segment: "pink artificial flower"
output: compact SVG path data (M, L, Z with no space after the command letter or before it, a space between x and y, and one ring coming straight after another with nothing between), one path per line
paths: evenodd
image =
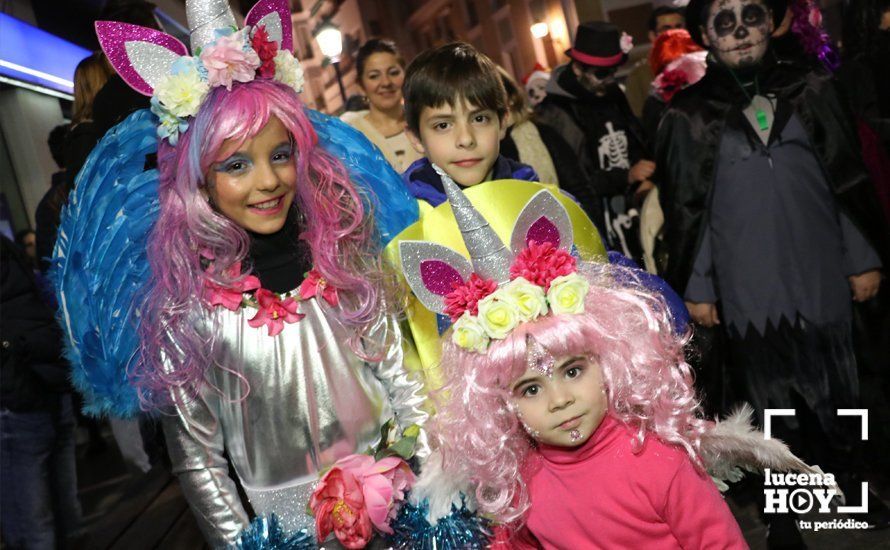
M620 39L620 48L623 54L628 54L633 48L633 40L632 36L631 36L626 33L622 32Z
M482 299L494 292L497 288L497 283L492 280L484 279L473 273L467 281L462 284L455 283L452 291L445 296L444 301L446 307L444 312L449 315L452 321L455 322L462 316L465 311L469 311L473 315L478 315L478 302Z
M684 71L677 69L666 69L659 75L655 84L657 90L661 98L666 102L670 102L673 96L679 91L688 85L688 77Z
M338 292L336 288L327 284L321 273L313 269L308 273L306 279L300 284L299 292L301 299L305 300L314 297L318 297L319 291L321 291L321 297L332 306L337 306L339 302Z
M389 524L396 514L400 503L405 499L405 492L415 483L415 476L406 462L398 457L386 457L377 462L370 455L354 454L337 461L334 466L355 477L361 483L365 511L376 529L385 533L392 534L393 532Z
M251 43L253 49L257 54L261 62L258 72L259 76L263 78L273 78L275 74L275 64L274 59L278 52L278 44L270 40L267 33L264 24L256 27Z
M377 462L377 469L386 468L380 473L391 481L393 490L392 500L393 504L390 508L388 516L387 527L389 521L396 518L401 503L405 500L407 491L414 485L416 478L409 466L403 459L396 457L389 457ZM382 463L388 460L395 460L399 462L393 467L385 467Z
M260 281L256 276L250 275L238 283L231 287L225 287L214 283L209 279L205 279L204 290L203 296L210 306L222 306L230 310L235 311L241 306L243 293L252 291L260 288ZM241 274L241 263L237 262L230 267L226 274L231 278L234 278Z
M665 102L669 102L677 92L699 81L704 75L707 69L707 51L697 51L685 54L669 63L653 82L654 89Z
M253 81L257 69L260 65L260 60L256 52L250 48L244 49L244 44L240 32L232 35L218 38L214 44L204 49L201 53L200 58L208 73L208 83L211 87L224 86L230 91L234 81L243 82Z
M531 282L548 290L551 282L558 277L568 275L576 271L576 260L572 255L548 242L538 244L533 240L517 255L510 269L511 280L522 277Z
M332 531L343 546L350 549L364 548L373 536L372 522L365 508L364 498L360 479L355 476L353 472L342 469L335 464L320 480L309 501L309 506L315 517L317 539L323 542Z
M822 24L822 17L820 9L814 3L810 8L808 15L808 21L810 25L816 28L821 28Z
M306 316L297 312L298 303L292 296L282 301L276 294L267 289L261 288L254 293L258 304L258 313L247 322L252 327L257 328L264 325L268 327L269 336L275 336L282 331L285 323L294 323Z

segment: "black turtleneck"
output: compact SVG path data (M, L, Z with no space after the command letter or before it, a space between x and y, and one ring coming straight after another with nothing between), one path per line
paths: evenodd
M262 287L277 293L283 293L294 289L302 282L304 273L310 269L310 255L306 243L298 238L299 231L296 219L296 214L292 213L281 230L272 234L259 234L248 231L251 242L248 256L253 272L260 280Z

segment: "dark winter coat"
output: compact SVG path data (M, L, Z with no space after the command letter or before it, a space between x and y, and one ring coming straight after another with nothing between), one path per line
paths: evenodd
M645 146L646 142L642 127L632 112L625 96L617 84L610 86L604 97L594 97L581 88L568 65L556 68L547 86L547 96L535 109L538 121L552 127L568 144L597 195L601 197L623 195L628 189L627 170L612 169L607 171L601 169L597 155L597 143L591 143L592 132L600 130L600 117L607 108L620 120L627 131L630 150L630 165L641 159L649 156Z
M699 82L675 95L659 126L656 147L657 180L661 186L660 198L665 217L664 231L669 255L664 278L683 296L704 234L712 188L715 180L718 149L728 120L743 121L744 117L730 116L732 109L741 110L749 101L729 72L709 59L708 72ZM778 101L787 101L803 124L839 209L844 212L879 254L884 265L889 265L890 236L861 160L858 139L849 114L836 91L832 78L820 70L779 62L769 62L759 75L761 93L776 94Z
M60 394L70 391L68 380L69 366L62 356L63 334L54 317L52 311L42 300L31 270L25 263L21 253L12 242L0 236L0 340L0 406L5 409L23 411L52 410L58 403Z

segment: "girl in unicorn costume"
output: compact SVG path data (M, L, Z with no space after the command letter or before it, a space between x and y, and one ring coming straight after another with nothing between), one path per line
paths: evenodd
M193 56L174 38L159 31L113 22L96 22L101 46L126 83L152 98L152 112L139 111L105 135L85 165L64 216L55 253L55 281L76 385L86 396L89 413L131 416L145 410L161 412L173 467L207 542L215 548L235 543L251 522L222 455L226 452L256 515L278 519L249 532L255 542L274 531L291 536L289 548L314 547L315 520L305 512L320 472L348 454L362 452L381 438L381 427L395 417L396 431L425 423L420 385L404 371L400 335L380 264L378 237L384 243L417 216L416 205L379 152L360 134L335 119L305 109L298 96L302 88L302 69L291 53L292 33L288 1L262 0L247 15L245 28L238 30L226 0L186 2ZM418 458L426 456L425 435L414 427Z
M747 547L713 480L738 480L741 468L814 471L791 454L781 442L766 439L750 427L749 408L718 424L702 418L683 350L689 334L676 331L670 309L662 295L642 284L636 269L580 260L573 239L573 223L564 204L546 188L536 193L517 217L507 246L456 185L446 177L444 185L469 256L435 242L406 240L399 243L403 273L416 296L429 310L450 316L455 322L442 343L443 391L437 393L437 412L428 425L434 450L410 498L428 501L432 520L465 502L505 525L498 539L504 548L585 548L595 541L598 547Z

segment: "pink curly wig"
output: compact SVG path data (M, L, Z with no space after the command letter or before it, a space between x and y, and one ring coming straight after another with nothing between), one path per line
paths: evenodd
M174 388L193 395L200 389L206 365L214 365L214 336L199 330L205 311L200 298L206 280L226 287L235 283L227 268L246 259L250 240L245 230L212 208L202 192L208 184L205 177L214 163L221 161L262 130L272 116L280 120L293 139L298 181L294 206L300 213L299 238L308 243L313 266L341 293L342 321L355 329L358 343L379 312L378 282L384 278L375 247L371 221L357 188L351 183L343 165L319 146L317 136L295 91L284 85L264 78L245 83L236 83L230 91L215 87L175 147L161 140L158 153L160 214L149 240L148 255L153 277L145 300L141 330L141 356L130 373L145 408L167 404ZM213 258L217 269L207 270L201 256Z
M664 300L641 286L630 270L607 265L583 264L578 269L591 283L583 314L549 315L517 327L505 340L493 342L486 355L465 351L445 337L442 361L446 385L437 396L438 408L430 429L443 455L444 469L473 482L479 509L506 523L520 518L528 508L529 498L522 476L533 444L508 406L511 383L527 369L527 335L531 335L555 357L584 356L596 361L601 367L609 404L609 413L635 430L634 449L640 451L648 434L684 449L699 468L704 468L699 457L700 438L706 427L692 383L692 372L683 355L687 337L673 333L669 311Z

